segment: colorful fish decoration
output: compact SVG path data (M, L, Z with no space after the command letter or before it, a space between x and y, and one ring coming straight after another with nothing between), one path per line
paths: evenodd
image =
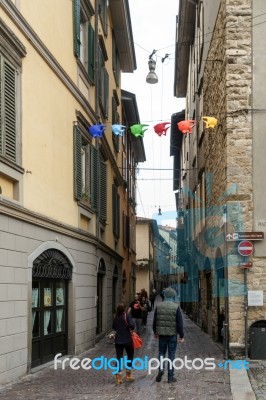
M159 123L154 126L154 131L159 135L157 136L166 135L168 127L169 128L171 124L170 122L162 122L164 123ZM167 128L166 125L169 125Z
M192 133L192 128L196 125L197 121L195 120L185 120L178 123L177 124L178 128L183 134Z
M126 126L117 124L113 124L112 127L112 131L115 135L119 136L117 135L123 136Z
M140 124L136 124L130 127L131 133L136 137L140 137L138 136L142 137L144 136L144 132L149 128L144 128L149 126L150 125Z
M96 137L102 138L104 131L106 127L105 125L101 124L97 124L88 127L88 130L90 134L93 138L98 138Z
M218 123L218 120L216 118L207 116L203 116L205 117L202 117L203 121L205 124L205 128L215 128Z

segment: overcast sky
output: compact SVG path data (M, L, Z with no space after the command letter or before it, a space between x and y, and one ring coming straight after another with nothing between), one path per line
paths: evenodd
M143 138L147 162L139 164L137 199L137 215L148 218L157 218L159 205L162 212L162 217L158 218L158 223L171 225L175 227L175 199L173 191L172 173L173 160L170 156L170 129L166 130L168 135L159 137L155 132L153 127L159 122L170 122L172 114L183 109L185 104L185 100L175 98L173 94L174 78L175 28L178 11L178 0L129 0L131 18L137 63L137 70L132 74L122 74L122 89L135 93L141 122L150 125ZM146 77L149 71L148 66L149 55L156 49L156 71L159 82L153 85L146 83ZM162 61L167 53L169 57ZM164 172L163 168L171 170Z

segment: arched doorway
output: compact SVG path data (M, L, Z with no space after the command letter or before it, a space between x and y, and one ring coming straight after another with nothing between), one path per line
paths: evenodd
M104 284L104 279L106 272L106 268L105 263L103 259L101 259L99 263L98 271L97 276L97 320L96 333L97 335L103 332L103 312Z
M32 368L52 360L57 353L67 354L68 348L68 283L72 276L72 267L67 257L60 251L56 249L48 249L38 256L33 262L32 275Z

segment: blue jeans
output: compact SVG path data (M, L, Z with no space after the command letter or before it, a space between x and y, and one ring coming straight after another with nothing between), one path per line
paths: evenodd
M166 336L160 335L159 338L159 361L161 357L165 358L167 350L168 350L168 358L173 362L174 358L175 360L175 356L177 345L177 335ZM174 368L170 369L170 365L168 362L168 379L172 379L174 374Z

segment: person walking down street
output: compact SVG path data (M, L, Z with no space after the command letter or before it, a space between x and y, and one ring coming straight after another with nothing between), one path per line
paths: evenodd
M115 337L115 341L116 357L118 361L119 371L116 375L116 384L122 384L122 378L120 361L123 357L123 353L125 349L128 361L127 366L131 368L132 363L134 355L133 340L132 342L131 330L134 330L134 326L135 326L130 314L127 314L125 305L123 303L119 303L116 309L116 313L115 317L113 321L113 330L116 332ZM130 382L135 380L132 374L132 369L127 369L126 372L126 381Z
M150 300L151 306L151 310L154 310L154 305L157 293L156 295L156 290L157 289L153 288L150 294Z
M136 294L134 300L129 304L128 313L129 314L131 314L131 316L135 324L136 330L138 334L140 333L142 325L142 314L144 310L144 308L141 304L140 298L138 294Z
M141 298L145 297L146 300L148 298L148 294L145 288L143 288L142 290L141 288L140 296Z
M160 365L158 374L156 378L156 382L160 382L164 373L164 367L161 363L161 357L165 358L167 350L168 352L168 357L173 363L175 356L177 345L177 334L179 334L179 342L184 343L183 320L181 311L178 305L175 301L176 292L171 288L166 288L164 291L164 301L158 304L155 309L153 324L153 329L155 337L159 338L159 357ZM170 364L168 364L168 383L172 383L177 381L174 375L174 368L170 368Z
M146 328L148 316L148 314L151 310L151 306L149 301L148 298L142 297L141 304L141 305L144 309L142 313L142 322L143 328Z

